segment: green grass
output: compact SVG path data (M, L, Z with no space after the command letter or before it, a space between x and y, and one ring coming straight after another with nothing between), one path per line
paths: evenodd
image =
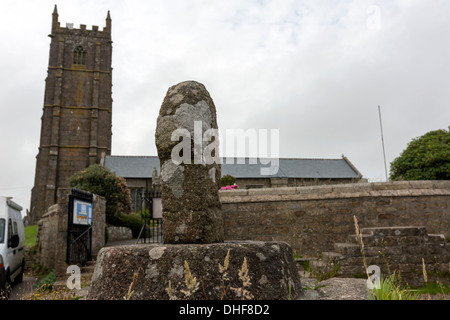
M432 295L439 294L449 294L450 292L450 288L447 284L432 282L430 282L426 284L421 288L417 291L422 294L428 294Z
M25 246L34 246L36 242L37 230L37 225L31 225L33 226L29 226L25 227Z
M419 293L417 290L410 290L402 288L399 281L394 273L386 277L380 279L380 288L376 289L369 290L369 298L372 300L417 300Z

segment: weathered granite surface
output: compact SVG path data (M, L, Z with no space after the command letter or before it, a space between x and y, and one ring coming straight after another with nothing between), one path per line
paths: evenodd
M319 282L315 279L302 279L302 282L304 293L300 298L300 300L369 300L369 292L366 285L366 279L348 278L331 278Z
M162 300L175 299L196 300L243 299L262 300L297 299L302 296L301 285L297 267L293 261L291 247L283 242L241 241L209 244L147 245L135 245L103 248L99 254L87 299L102 300L124 299L127 295L135 273L135 284L132 288L131 299L142 300L155 299Z
M206 243L223 242L224 237L222 211L218 193L221 174L221 167L219 159L218 136L214 137L214 130L217 130L216 111L214 103L204 85L194 81L185 81L169 88L161 107L157 122L155 137L156 145L161 165L161 177L163 217L164 221L163 227L164 243Z

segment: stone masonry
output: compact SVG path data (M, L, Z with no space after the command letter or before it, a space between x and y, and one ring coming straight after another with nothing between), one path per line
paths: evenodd
M109 226L107 227L108 231L108 240L109 242L118 241L128 240L133 239L132 233L132 229L125 227Z
M295 299L301 295L301 287L297 267L292 257L292 251L287 243L279 242L242 241L207 244L134 245L103 248L98 257L89 292L88 299L99 300L121 300L126 296L134 277L138 278L132 292L131 300L167 300L171 299L194 300L246 300L250 299L265 300L280 300Z
M43 215L48 207L56 203L57 189L68 186L68 178L76 172L100 161L103 153L110 155L111 150L112 78L111 56L112 58L111 19L108 11L106 25L101 31L96 25L89 31L84 24L78 29L69 24L65 27L61 26L58 20L58 13L55 5L52 22L49 64L46 81L39 150L36 160L36 169L34 186L32 190L30 209L31 223L36 223Z
M290 244L296 255L315 257L323 252L334 250L334 243L347 241L348 235L354 233L353 215L357 217L361 228L403 226L424 226L430 234L442 234L446 238L450 238L450 181L402 181L396 182L366 183L289 188L242 190L228 190L219 192L224 216L225 239L271 241L284 241Z
M395 271L401 278L402 282L415 286L420 287L424 284L423 267L424 262L428 282L441 282L450 284L450 253L443 234L428 234L425 227L404 226L402 227L387 227L361 228L361 234L364 245L363 251L367 266L376 265L381 269L382 276L387 276ZM352 277L365 274L362 254L355 234L348 236L348 242L334 244L334 252L322 252L322 259L323 267L327 268L332 263L338 266L338 275L342 277Z
M35 260L50 270L55 270L56 275L60 276L65 275L67 267L66 260L67 235L68 221L68 213L69 195L71 192L71 188L59 188L57 194L57 203L50 207L38 223L38 232L36 241L37 253ZM92 237L92 252L95 256L105 244L105 207L106 203L104 198L94 194L93 205L94 203Z
M422 266L423 257L429 281L450 282L449 273L450 256L448 250L448 240L450 236L450 181L403 181L397 182L369 183L291 188L248 190L235 190L219 191L224 213L226 239L258 240L263 241L285 241L290 244L298 260L306 260L318 274L332 274L345 277L363 276L365 272L359 246L355 241L355 229L353 216L356 216L362 231L368 265L372 264L380 266L383 276L395 271L401 273L403 281L419 286L423 283Z

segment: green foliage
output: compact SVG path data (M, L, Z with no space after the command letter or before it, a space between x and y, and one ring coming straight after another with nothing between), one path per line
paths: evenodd
M235 182L236 178L230 175L224 175L221 179L220 181L221 187L224 187L228 185L233 185Z
M418 298L418 294L417 290L403 289L401 286L400 282L394 273L390 275L381 279L380 280L380 286L378 289L376 287L369 291L369 296L371 300L415 300Z
M140 213L139 214L142 220L144 220L148 223L151 217L150 213L148 209L142 209Z
M117 225L120 224L120 215L131 213L131 197L125 179L117 176L101 165L95 164L84 170L78 172L68 179L71 187L91 192L104 197L106 201L106 222L113 225Z
M108 243L109 239L109 230L107 226L105 226L105 244Z
M47 267L41 264L36 262L36 264L35 262L31 268L31 271L32 273L35 277L40 279L47 275L50 271Z
M46 276L42 278L35 284L34 288L36 289L47 290L51 290L55 281L56 281L56 276L54 271L50 271Z
M37 232L37 225L32 225L24 228L25 232L25 246L30 246L30 247L34 246L36 242Z
M421 294L437 295L438 294L450 294L450 287L447 285L443 283L431 282L427 282L423 287L418 290Z
M450 180L450 131L443 129L429 132L420 137L413 139L408 145L398 158L391 162L390 175L391 180Z
M125 214L120 216L121 225L123 226L131 229L133 237L136 238L139 236L139 233L142 227L143 222L141 218L138 214Z

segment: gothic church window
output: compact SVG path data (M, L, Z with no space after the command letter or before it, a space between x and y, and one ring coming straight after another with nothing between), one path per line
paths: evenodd
M78 65L85 65L86 61L86 53L85 49L82 46L78 46L74 49L73 54L73 64Z
M138 212L142 211L142 199L143 201L141 194L144 190L141 188L130 188L130 193L132 200L132 212Z

